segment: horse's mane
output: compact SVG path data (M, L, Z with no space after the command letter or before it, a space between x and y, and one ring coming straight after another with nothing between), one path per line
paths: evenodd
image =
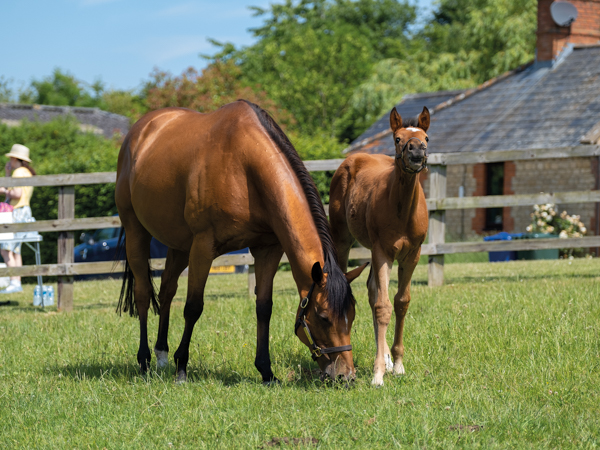
M323 270L329 274L326 285L329 306L334 316L341 319L354 301L351 288L337 262L337 253L332 239L330 226L316 186L313 180L289 139L270 115L258 105L242 99L245 103L251 107L256 114L261 124L289 162L302 187L309 205L312 217L317 229L322 245L325 263Z
M402 118L402 128L413 127L420 128L418 125L418 117L412 117L410 118Z

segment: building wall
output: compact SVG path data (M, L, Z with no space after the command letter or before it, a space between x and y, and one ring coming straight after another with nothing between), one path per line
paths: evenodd
M596 158L574 158L570 159L557 159L530 161L515 161L516 172L512 182L512 188L515 194L530 194L542 192L559 192L592 190L596 188L595 170L596 166ZM594 234L595 215L596 203L584 203L582 204L573 204L557 205L558 212L565 210L571 215L575 214L580 215L581 219L588 229L588 234ZM524 207L514 207L511 214L514 220L514 228L516 232L524 231L531 220L530 215L533 207L528 206Z
M504 195L594 190L596 187L597 158L574 158L572 159L557 159L530 161L505 162ZM453 165L447 167L447 197L459 197L459 186L464 186L466 196L485 196L485 164L474 165ZM447 240L461 240L477 234L483 234L485 223L485 209L468 209L466 210L447 210L446 215ZM504 208L504 231L513 232L524 232L531 221L532 206ZM565 210L571 215L580 215L590 235L594 234L596 203L591 203L557 205L558 212ZM429 180L427 176L423 183L426 198L429 198Z

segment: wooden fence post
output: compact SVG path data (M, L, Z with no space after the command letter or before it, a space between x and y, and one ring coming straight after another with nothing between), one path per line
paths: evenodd
M441 199L446 197L446 165L430 165L430 198L435 199ZM440 244L445 242L445 210L436 210L430 212L429 221L429 244ZM428 272L428 285L431 287L442 286L444 281L444 255L433 255L429 257Z
M67 312L72 311L73 307L73 276L59 276L57 290L57 306L59 310ZM58 211L58 219L73 219L75 215L75 195L73 186L64 186L59 188ZM66 232L60 232L58 240L58 265L74 263L74 234L71 230Z

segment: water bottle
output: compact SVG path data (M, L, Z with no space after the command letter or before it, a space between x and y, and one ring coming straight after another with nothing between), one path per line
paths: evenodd
M39 285L36 285L34 289L33 300L33 305L36 306L40 306L42 303L42 290Z
M43 286L43 291L42 295L43 305L46 306L50 306L54 304L54 293L53 286Z

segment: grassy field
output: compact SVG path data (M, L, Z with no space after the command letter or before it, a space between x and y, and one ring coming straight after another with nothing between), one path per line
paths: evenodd
M308 351L292 333L298 299L290 272L277 274L271 348L275 374L284 382L279 387L263 387L254 365L256 323L253 301L246 296L245 275L210 277L204 313L196 328L191 348L189 372L191 381L181 386L174 383L172 362L168 370L140 377L135 362L139 336L137 320L114 315L119 285L115 280L76 283L74 313L58 315L52 307L44 311L30 307L33 286L26 286L24 294L13 297L15 304L0 308L0 448L261 448L296 447L319 448L598 448L600 444L600 260L452 264L446 265L446 287L431 289L426 286L426 266L418 266L413 282L413 299L406 321L406 377L386 377L383 389L370 387L374 348L371 314L366 297L366 271L354 284L359 307L352 338L358 377L352 389L322 385ZM186 287L183 278L171 314L170 358L181 338ZM153 316L150 325L151 347L156 336L157 318Z

